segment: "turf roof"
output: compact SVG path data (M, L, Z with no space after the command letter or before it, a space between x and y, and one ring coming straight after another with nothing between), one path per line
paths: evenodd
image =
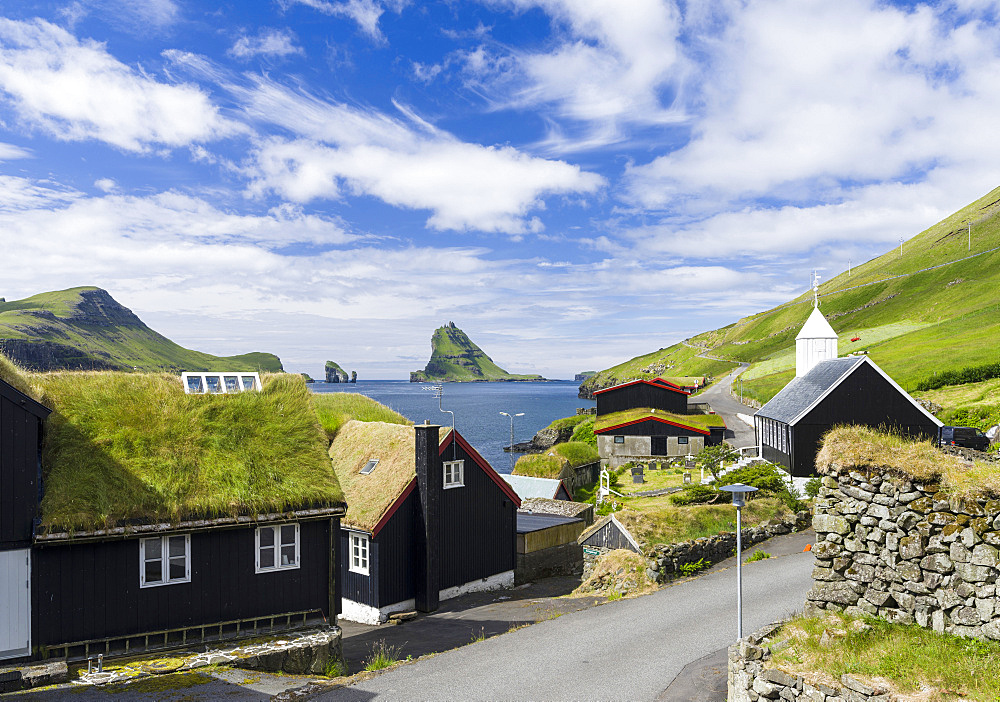
M617 426L646 419L658 419L685 426L707 431L709 427L716 427L725 426L724 420L720 414L703 414L681 415L668 412L659 409L643 408L633 408L626 410L597 416L594 428L595 433L604 431Z
M115 526L270 513L342 505L345 499L326 452L327 442L303 379L297 374L263 375L263 390L232 395L185 395L177 375L106 372L62 372L32 376L44 390L43 403L55 410L46 423L43 463L42 527L48 531L101 529Z

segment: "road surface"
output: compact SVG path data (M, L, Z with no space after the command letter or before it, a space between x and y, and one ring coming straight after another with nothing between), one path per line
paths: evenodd
M726 439L734 446L738 448L757 445L753 428L748 425L737 417L737 413L752 415L756 410L749 406L742 404L732 396L731 391L732 384L737 376L748 368L748 364L741 362L737 368L696 397L695 401L708 402L716 413L722 415L726 423L727 428Z
M574 612L516 631L421 660L360 683L311 697L326 702L349 700L657 700L686 665L721 650L736 639L735 568L725 568L679 583L650 595ZM743 569L744 629L747 633L801 609L811 584L812 553L797 552L748 564ZM811 533L788 536L805 544Z

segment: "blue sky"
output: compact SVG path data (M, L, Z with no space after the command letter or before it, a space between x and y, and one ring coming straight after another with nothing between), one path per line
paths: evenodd
M221 355L265 349L281 356L287 370L319 374L326 358L369 378L403 378L426 363L432 329L453 320L507 370L559 377L606 367L772 306L806 290L814 267L827 277L890 248L997 186L1000 160L1000 3L974 0L934 4L799 0L676 3L663 0L440 0L272 0L225 2L183 0L23 2L0 5L0 295L10 300L78 285L98 285L178 344Z

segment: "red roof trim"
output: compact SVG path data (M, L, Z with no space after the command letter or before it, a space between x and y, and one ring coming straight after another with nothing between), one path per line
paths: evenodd
M458 446L469 455L472 459L497 486L510 498L518 509L521 505L521 499L509 484L501 478L497 472L492 467L464 438L456 429L452 441L457 441ZM440 445L439 455L443 455L451 442L447 440Z
M681 428L688 429L706 435L710 435L710 430L702 430L693 426L677 423L651 415L647 415L642 418L609 427L595 432L595 434L605 434L620 428L629 426L646 421L655 421Z
M691 395L691 392L680 389L680 387L659 378L652 381L640 379L621 384L594 392L595 396L599 394L626 387L640 383L663 389L665 389L685 395Z
M392 504L372 530L372 537L375 538L383 527L387 524L390 519L401 506L409 495L413 492L416 487L417 481L416 477L414 477L399 496Z

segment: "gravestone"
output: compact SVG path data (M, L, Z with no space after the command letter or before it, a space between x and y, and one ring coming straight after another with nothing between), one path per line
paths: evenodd
M633 483L636 484L641 484L645 482L644 477L644 468L643 464L639 463L631 468Z
M683 483L686 485L691 484L691 473L686 471L683 475Z

